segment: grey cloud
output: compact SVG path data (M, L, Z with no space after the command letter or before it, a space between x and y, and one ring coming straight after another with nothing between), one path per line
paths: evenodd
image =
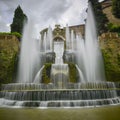
M59 2L56 2L56 0L53 1L55 2L52 2L56 4L54 4L50 4L48 8L47 8L45 12L46 14L45 18L43 19L51 18L56 20L61 18L62 14L70 7L70 3L69 3L65 0L59 0Z
M0 22L0 32L5 32L9 31L9 26L8 28L4 22Z
M58 18L59 20L61 16L64 12L65 11L69 8L72 3L68 2L68 0L34 0L34 2L29 0L26 0L22 2L25 4L21 4L25 10L25 8L27 8L26 12L30 12L28 14L37 20L35 21L38 22L36 21L40 22L41 18L42 20L47 22L50 19L57 21Z
M59 19L61 19L61 18L64 13L65 12L70 8L72 4L72 0L22 0L21 4L20 4L25 14L26 13L28 17L29 20L29 17L33 19L34 19L34 23L36 24L38 29L38 34L40 30L45 28L49 26L49 25L54 26L54 24L59 23Z
M83 6L87 0L0 0L0 14L1 18L0 22L0 26L3 26L0 30L3 28L5 31L6 24L10 23L11 24L13 19L14 11L17 7L19 5L21 6L24 12L28 17L28 19L31 18L33 19L35 24L36 24L38 29L43 29L45 27L49 27L47 26L52 25L56 23L60 23L64 22L66 21L62 20L64 17L73 16L69 18L71 19L70 22L74 24L76 23L76 20L78 24L80 20L80 15L78 18L78 13L73 13L77 11L72 10L70 10L75 8L71 7L73 4L74 3L79 7L78 5L80 2L84 4L79 4ZM66 11L70 11L67 15ZM84 18L84 16L85 15L81 14L83 17L81 18ZM75 1L76 1L77 1L76 4ZM73 18L73 22L72 20ZM6 29L8 29L7 27ZM74 16L75 15L77 16ZM60 21L61 19L61 22Z
M6 24L10 24L12 22L12 18L13 18L14 11L18 5L19 4L19 0L0 0L0 17L1 15L0 24L0 31L8 31L9 30L7 25L6 27Z

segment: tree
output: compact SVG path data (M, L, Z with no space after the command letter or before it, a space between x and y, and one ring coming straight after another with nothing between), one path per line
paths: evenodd
M103 13L101 3L97 1L99 0L90 0L93 8L94 14L95 12L95 17L98 30L98 34L102 34L103 32L107 32L108 29L107 28L108 18L107 20L106 14Z
M112 0L112 12L115 17L120 18L120 0Z
M15 11L14 14L13 23L12 21L11 28L11 32L17 32L21 34L22 34L24 22L27 22L27 17L23 12L23 11L20 6L18 6Z

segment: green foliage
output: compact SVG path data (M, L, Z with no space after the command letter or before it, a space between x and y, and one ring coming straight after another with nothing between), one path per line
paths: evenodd
M51 67L52 63L46 63L44 68L42 72L42 83L43 83L47 84L51 82L50 73L51 75ZM69 69L69 78L70 76L69 80L70 82L75 83L76 83L78 79L78 75L77 70L75 64L71 63L68 63Z
M68 63L69 69L69 81L73 83L76 83L78 79L77 76L78 75L77 70L75 64L71 63Z
M50 76L51 70L51 63L46 63L44 68L42 72L42 83L43 83L47 84L51 82Z
M118 63L119 68L120 66L120 54L118 54L117 57Z
M11 32L17 32L21 34L22 34L24 22L28 21L27 20L27 17L23 12L20 6L18 6L15 11L14 14L13 23L12 21L11 28Z
M13 81L15 77L16 68L17 64L17 56L19 48L19 45L17 41L15 40L4 40L4 39L2 40L1 38L0 43L0 85L3 84L4 84L8 83L13 82Z
M17 59L17 51L12 52L3 50L3 51L0 52L0 57L1 55L0 61L1 65L0 63L0 69L1 67L0 72L0 85L3 84L4 84L8 83L13 82L15 75L14 77L15 73L14 75L15 72L17 60L16 57Z
M111 70L114 66L115 65L111 64L110 58L111 60L111 55L109 54L110 53L103 50L103 53L105 65L105 70L107 71L111 71Z
M120 44L119 44L120 42L116 42L120 40L109 40L107 41L106 42L106 46L103 50L102 48L103 58L104 56L105 69L107 81L111 81L115 82L120 81L120 54L119 50L120 48Z
M20 33L16 32L8 33L10 32L0 32L0 35L14 35L20 40L22 36Z
M101 34L107 31L107 26L108 20L106 16L107 15L103 13L101 4L97 1L99 0L90 0L92 4L94 13L95 13L96 22L98 30L98 34Z
M120 18L120 0L112 0L112 11L113 15L117 18Z
M109 23L108 26L109 31L112 32L116 32L120 34L120 25L115 25L111 23Z
M20 33L16 32L13 32L10 34L14 35L20 40L22 36Z
M5 32L0 32L0 35L11 35L11 33Z

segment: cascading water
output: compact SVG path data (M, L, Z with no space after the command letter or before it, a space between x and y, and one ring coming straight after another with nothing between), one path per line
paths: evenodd
M66 48L67 52L69 49L70 51L71 45L70 32L69 29L68 24L66 27Z
M48 31L47 35L48 33L47 37L48 49L48 51L52 52L53 48L53 40L52 42L53 38L52 33L52 29L49 25Z
M37 84L41 83L42 73L43 68L44 70L44 65L38 72L36 75L36 76L33 82L35 83L39 83Z
M80 76L81 74L80 78L83 78L79 81L82 82L87 82L85 70L85 53L86 55L85 50L85 45L84 41L80 35L76 36L76 52L75 53L76 63L78 67L79 71L81 71L80 74L81 72ZM82 76L84 77L81 77Z
M38 49L39 49L39 46L37 46L37 42L33 37L33 30L34 26L32 20L30 20L25 26L24 30L23 35L21 46L20 56L19 65L18 75L17 82L22 83L30 83L30 82L32 83L36 74L39 69L40 65L40 57Z
M86 51L84 52L86 52L85 57L85 72L87 77L87 81L92 82L99 81L97 82L101 81L105 81L105 75L102 57L102 55L99 47L96 27L93 13L92 9L91 4L89 4L88 9L88 14L86 23L85 34L85 47Z
M43 46L44 50L45 54L47 51L47 35L45 31L43 41L43 45L44 47Z
M76 40L76 44L77 52L75 53L76 55L76 59L77 63L83 74L84 78L84 80L80 82L96 82L105 81L105 74L103 60L101 52L99 46L97 35L95 23L94 16L92 11L91 4L89 4L88 9L88 13L86 22L85 33L85 40L84 40L79 36L77 36Z
M54 42L54 51L56 54L55 60L55 64L63 64L63 60L62 56L63 58L64 46L64 42Z
M71 32L71 48L72 52L74 49L74 45L75 37L73 29Z
M49 27L47 32L45 32L43 37L40 42L40 44L35 44L36 40L33 39L32 33L33 28L33 23L30 21L25 27L23 38L21 46L20 62L19 69L19 74L17 83L13 83L4 85L2 85L2 89L0 92L0 106L16 106L39 107L82 107L110 105L120 104L120 83L105 82L105 80L102 57L99 47L97 37L95 24L94 17L92 11L91 6L89 3L88 11L88 15L86 23L85 41L80 34L75 36L74 31L70 31L68 26L66 26L66 44L64 39L63 41L61 37L57 36L57 38L53 39L52 29ZM71 68L69 66L71 62L74 67L76 68L76 72L70 73ZM78 73L78 81L74 79L74 74ZM47 81L42 82L43 78ZM70 78L74 82L70 82Z
M69 76L69 72L68 65L63 63L63 59L64 47L64 41L62 41L59 39L57 39L57 42L54 42L54 51L56 55L55 60L55 64L52 64L51 73L51 80L52 78L54 85L55 83L54 87L55 86L54 88L57 89L61 89L66 88L68 81Z
M67 85L69 77L69 69L67 64L53 64L51 70L51 75L52 83L54 83L54 88L57 89L66 89L67 87Z

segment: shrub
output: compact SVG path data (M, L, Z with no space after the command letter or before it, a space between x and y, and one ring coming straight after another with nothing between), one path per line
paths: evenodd
M44 68L42 72L42 83L43 83L47 84L51 82L50 76L51 70L51 63L46 63Z
M0 32L0 35L14 35L20 40L22 36L20 33L16 32L8 33L10 32Z
M76 83L78 81L77 74L78 76L77 70L75 64L71 63L68 63L69 69L69 81L73 83Z
M115 25L111 23L109 23L108 26L108 30L111 32L116 32L120 34L120 25Z
M13 32L10 34L14 35L20 40L22 36L20 33L16 32Z

